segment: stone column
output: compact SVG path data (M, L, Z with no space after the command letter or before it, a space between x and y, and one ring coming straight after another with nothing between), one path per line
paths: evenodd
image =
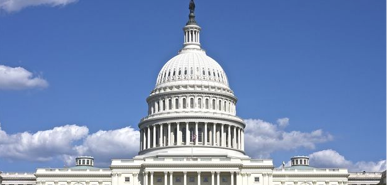
M220 185L220 172L215 173L217 174L217 185Z
M148 185L148 172L144 172L143 179L144 177L143 182L144 180L144 185Z
M230 185L234 185L234 172L230 172L230 182L231 180Z
M236 173L236 185L242 184L241 179L241 174L238 170Z
M225 140L224 133L224 124L221 124L221 130L220 139L221 143L220 141L220 146L224 147L224 138Z
M172 145L171 144L171 123L168 123L168 146Z
M239 138L238 149L241 149L241 128L238 128L238 136Z
M156 132L157 128L156 125L153 125L153 148L157 147L156 146Z
M163 139L164 141L163 130L163 124L160 124L160 137L159 144L160 142L160 147L163 147L163 142L164 144Z
M153 172L154 171L150 172L151 177L150 175L150 181L149 185L153 185L154 183L153 174L155 173Z
M189 122L186 122L186 145L189 145L190 141L190 135L189 126Z
M168 172L165 171L164 174L164 185L169 185L167 183L168 179L168 175L167 177L168 173Z
M187 185L187 172L183 172L184 174L184 185Z
M232 142L232 146L235 150L236 146L236 128L234 125L233 130L233 135Z
M195 133L196 137L195 138L194 145L198 145L199 134L198 131L198 122L195 122Z
M216 123L213 123L213 129L212 134L213 138L212 141L212 146L215 146L216 142Z
M229 124L228 126L227 141L227 147L231 148L231 128Z
M244 131L245 130L241 129L241 150L244 150Z
M211 185L214 185L215 180L214 177L214 172L212 170L211 175Z
M144 142L142 136L142 132L143 132L141 128L140 131L140 151L142 151L143 143Z
M147 147L149 150L150 147L150 142L151 144L150 140L150 136L151 132L150 130L150 126L148 126L147 129L148 129L147 134Z
M173 185L173 172L169 172L170 174L170 182L169 180L170 183L168 184Z
M198 174L197 181L198 182L197 185L201 185L201 172L200 171L196 174Z
M203 145L206 146L207 144L207 122L205 122L204 125L204 136Z

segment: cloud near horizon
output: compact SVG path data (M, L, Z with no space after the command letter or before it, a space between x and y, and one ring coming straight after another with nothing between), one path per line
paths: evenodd
M0 157L9 161L23 160L21 161L43 162L59 160L68 166L74 165L76 156L83 155L90 155L95 157L97 166L109 166L111 159L116 158L132 158L138 153L140 136L138 131L131 127L127 127L113 130L101 130L94 133L89 133L89 129L85 126L71 125L66 125L47 130L32 133L26 132L13 134L9 134L0 128ZM270 156L271 153L277 151L292 150L300 148L314 149L316 144L331 141L333 137L327 133L320 130L309 132L292 131L288 132L282 130L290 124L288 118L277 119L277 124L270 123L257 119L249 119L245 120L247 127L245 131L246 151L248 155L258 158ZM386 168L386 161L382 160L377 162L368 161L352 162L347 160L336 151L330 149L316 152L309 155L311 163L314 167L343 168L347 168L351 171L381 171Z
M248 119L244 120L246 124L245 135L245 146L246 153L250 154L250 156L258 158L266 158L270 157L270 154L276 151L285 151L294 150L300 148L315 149L316 144L327 142L333 140L333 136L325 132L320 129L310 132L293 131L287 132L284 130L289 124L289 118L282 118L277 120L277 124L273 124L259 119Z
M39 76L33 76L35 75L31 72L21 67L11 67L3 65L0 65L0 90L20 90L34 88L45 88L48 86L48 82L44 79Z
M9 13L12 12L16 12L28 7L39 6L45 6L54 7L61 6L65 6L69 4L77 2L79 0L0 0L0 10L3 10Z
M370 162L362 161L360 161L355 163L346 159L345 158L345 157L338 153L338 152L331 149L326 149L328 150L324 150L316 152L315 152L309 155L310 161L311 166L316 166L324 168L346 168L353 172L359 172L363 171L372 172L380 172L386 170L386 160L381 160L377 162L368 161Z

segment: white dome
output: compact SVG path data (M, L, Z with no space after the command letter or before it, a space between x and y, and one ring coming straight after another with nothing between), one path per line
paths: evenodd
M195 85L214 86L229 89L227 77L223 69L215 60L208 56L206 54L203 50L192 49L190 50L182 50L179 54L168 61L163 67L159 73L156 84L156 88L178 85Z

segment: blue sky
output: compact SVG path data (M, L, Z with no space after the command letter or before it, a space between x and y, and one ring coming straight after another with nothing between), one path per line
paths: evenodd
M201 42L208 55L220 63L226 72L231 86L239 100L237 105L238 115L262 131L250 130L250 136L258 140L273 137L273 147L258 142L249 144L255 149L248 152L250 156L272 158L276 166L296 155L310 155L315 161L315 166L347 167L357 171L365 163L367 170L378 169L378 163L385 167L386 146L386 1L352 0L322 0L315 1L299 0L246 0L242 2L213 0L209 1L197 0L196 12L198 24L202 27ZM38 167L64 167L78 154L93 154L103 167L108 159L115 157L132 157L138 148L128 141L136 141L136 132L138 121L147 114L146 98L154 87L158 72L169 59L176 55L183 42L183 28L188 18L188 0L156 1L139 1L67 0L65 4L39 3L32 0L27 5L15 0L0 0L0 171L33 171ZM107 154L96 149L104 144L119 144L116 149ZM319 159L324 158L340 158L341 162L326 161L322 164ZM284 135L293 135L295 140L287 141ZM3 71L13 71L14 77ZM123 137L109 137L118 133ZM275 135L267 134L270 129ZM15 2L13 6L6 5Z

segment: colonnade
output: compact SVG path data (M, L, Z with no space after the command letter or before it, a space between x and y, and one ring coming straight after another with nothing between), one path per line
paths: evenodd
M244 150L244 131L242 127L219 123L199 122L176 122L174 123L169 123L157 124L151 125L140 130L140 151L152 148L160 147L175 146L189 145L206 146L213 146L237 149L240 150Z
M195 43L199 44L200 42L200 31L196 28L192 29L186 29L185 32L184 39L184 43Z
M238 172L219 172L221 171L213 172L215 171L207 172L202 172L200 171L196 172L192 172L190 176L188 176L188 172L184 171L184 172L159 172L159 174L164 173L164 177L160 176L155 177L157 172L152 171L148 172L143 172L143 185L163 184L163 185L184 184L182 185L193 184L199 185L203 184L220 185L222 180L222 184L226 183L230 185L237 185L239 182L247 185L249 180L248 178L251 174L242 174ZM192 176L192 173L196 173L196 175ZM174 174L179 173L179 176ZM205 173L207 175L201 175Z

